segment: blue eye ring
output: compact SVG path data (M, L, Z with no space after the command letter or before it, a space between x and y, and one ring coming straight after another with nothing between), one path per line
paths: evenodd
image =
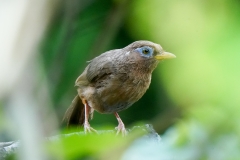
M144 47L137 48L136 51L140 53L140 55L144 57L149 58L153 56L153 50L154 52L153 48L152 48L148 46L142 46Z

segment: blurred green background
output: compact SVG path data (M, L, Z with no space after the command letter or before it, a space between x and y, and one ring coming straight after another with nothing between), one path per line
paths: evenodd
M59 116L62 116L76 94L76 88L73 87L76 79L82 72L87 65L86 61L90 60L96 56L108 50L118 48L122 48L136 40L142 39L151 40L157 43L164 42L165 38L157 40L149 37L149 30L146 30L144 25L141 25L138 29L134 29L137 26L142 23L141 19L148 16L146 13L136 13L138 8L141 9L139 5L125 1L111 1L103 0L105 1L79 2L65 2L70 4L64 5L65 9L61 9L56 16L41 46L41 53L43 57L43 62L50 85L52 98L55 107L59 112ZM150 120L163 111L168 109L174 107L171 101L168 97L167 92L164 86L162 78L157 75L162 72L174 72L167 69L160 71L160 68L164 68L164 62L154 73L151 87L144 97L131 108L121 113L121 116L127 125L140 120ZM107 123L116 124L115 116L111 115L100 115L96 112L94 119L91 123L98 125L103 125ZM131 19L135 19L136 24L132 24ZM142 32L140 37L136 37L140 31ZM170 65L176 63L176 61L165 65ZM167 50L171 51L170 46ZM136 31L131 31L133 29Z
M76 79L82 72L86 66L88 61L107 50L121 48L137 40L147 40L161 44L166 51L174 53L178 58L160 63L153 74L151 86L144 97L127 110L120 112L120 116L128 128L139 122L144 122L152 123L157 132L163 135L163 144L171 144L167 152L161 154L179 154L183 156L189 152L191 159L238 159L240 155L240 88L239 82L240 76L240 0L234 0L153 0L149 1L145 0L104 0L100 1L94 0L72 0L63 2L57 9L45 35L40 44L40 61L43 66L43 71L46 76L52 102L60 122L67 108L76 94L74 83ZM100 128L108 125L116 127L117 123L114 115L102 115L95 112L94 119L90 122L93 127ZM197 150L192 151L193 147Z
M103 1L94 1L90 2L84 1L70 1L63 5L64 9L59 10L51 25L47 34L41 45L41 54L43 57L43 62L48 79L53 103L58 113L59 119L63 117L65 111L77 93L76 89L74 86L76 78L81 74L87 65L87 61L110 49L122 48L136 40L148 40L160 43L169 51L171 51L171 47L166 44L164 36L149 37L150 30L153 32L160 32L145 28L148 22L140 22L149 18L146 18L152 14L139 11L137 10L142 10L141 4L125 1L111 1L105 0ZM173 108L175 107L169 97L167 91L164 86L164 82L160 76L157 76L162 72L174 72L174 70L164 69L161 71L165 64L163 62L154 73L152 83L150 89L143 98L129 109L119 114L127 125L141 121L148 121L152 120L158 115L165 110L168 114L168 110L172 113ZM95 112L94 118L91 124L99 126L110 125L115 125L118 124L114 115L101 115ZM159 132L163 132L171 123L165 125L161 125L159 128ZM177 62L173 61L166 65L170 66ZM171 117L165 121L170 121L176 117ZM133 25L131 19L135 19ZM139 25L142 23L146 24L144 25ZM147 8L150 10L151 6Z

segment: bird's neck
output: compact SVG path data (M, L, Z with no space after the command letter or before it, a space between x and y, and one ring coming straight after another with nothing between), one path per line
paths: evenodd
M157 67L158 63L158 61L148 60L143 60L145 61L140 61L137 63L136 63L133 65L132 66L135 71L137 71L142 74L152 74L153 70Z

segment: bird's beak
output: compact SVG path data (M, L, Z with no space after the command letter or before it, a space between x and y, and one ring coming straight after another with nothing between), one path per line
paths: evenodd
M168 59L175 58L177 57L173 54L168 52L164 52L160 54L159 54L154 57L155 59L159 60Z

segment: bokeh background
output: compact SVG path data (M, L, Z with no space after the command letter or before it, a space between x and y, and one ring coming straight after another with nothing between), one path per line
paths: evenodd
M40 144L40 137L58 134L66 128L61 119L76 93L74 82L84 69L88 61L107 50L121 48L137 40L148 40L161 44L166 51L174 53L178 58L161 62L153 74L151 86L144 97L127 110L120 112L120 116L128 128L139 123L151 123L155 129L162 137L161 147L151 147L151 152L147 152L146 145L133 145L129 147L125 147L117 159L171 159L238 159L240 155L240 61L240 0L187 0L183 1L175 0L134 0L130 1L124 0L70 0L66 1L52 0L34 1L22 0L20 1L0 1L0 40L1 44L0 67L1 74L0 109L0 141L11 141L17 139L22 139L25 145L17 158L22 159L48 159L49 154L45 153L41 146L36 148L36 144ZM99 130L105 127L114 128L118 123L113 115L103 115L95 112L91 125ZM86 151L79 150L70 154L66 154L64 159L72 159L83 156L99 158L91 148ZM62 159L53 153L52 156L56 159ZM31 155L29 153L29 148L34 148ZM139 149L143 150L140 155Z

